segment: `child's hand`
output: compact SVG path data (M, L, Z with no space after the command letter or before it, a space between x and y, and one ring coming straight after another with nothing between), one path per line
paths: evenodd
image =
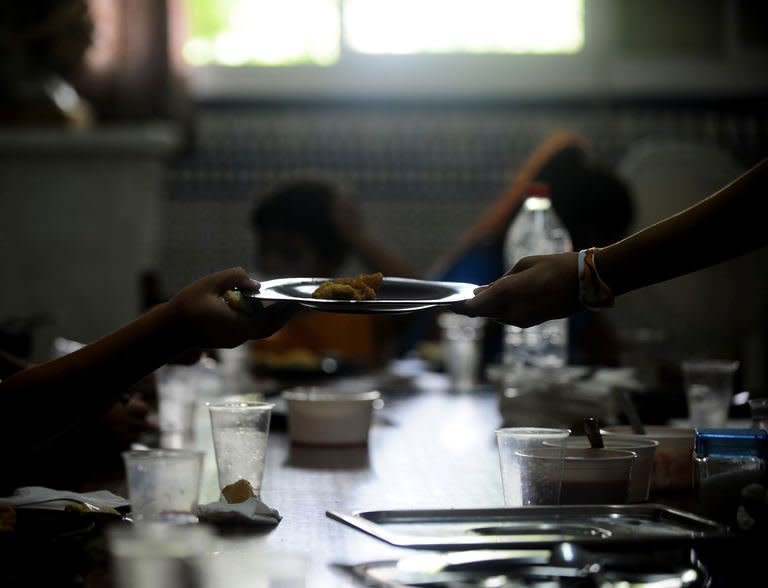
M168 302L168 308L179 335L188 337L188 346L206 348L234 347L248 340L267 337L281 328L300 307L296 303L284 302L264 305L259 301L245 299L241 293L258 291L260 285L251 279L242 268L233 268L206 276L184 288Z

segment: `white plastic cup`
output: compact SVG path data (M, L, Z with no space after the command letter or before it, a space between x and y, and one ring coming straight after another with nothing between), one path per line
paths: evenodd
M265 463L270 421L273 404L261 402L208 402L220 489L241 480L249 482L255 496L260 498Z
M176 526L149 523L142 525L110 527L107 532L109 550L112 561L116 588L206 588L213 585L209 580L210 555L213 550L214 538L210 530L204 525L192 525Z
M193 522L197 520L194 514L198 503L204 453L199 451L175 449L129 451L123 452L128 492L132 515L135 521Z
M534 474L529 469L530 461L523 458L521 453L544 447L546 442L566 439L572 432L568 429L529 427L510 427L496 430L496 435L499 454L502 483L505 505L514 507L535 504L558 504L562 471L562 460L558 462L551 461L547 463L545 472L542 468ZM542 476L549 480L550 484L541 483Z
M218 588L304 588L317 584L308 582L307 577L310 568L311 560L307 553L296 551L290 551L283 546L280 550L264 546L254 550L250 544L245 543L242 547L230 544L211 559L211 586Z
M682 367L685 385L685 392L691 426L695 428L720 428L726 425L728 413L734 390L734 378L739 365L738 361L710 359L692 360L683 362Z

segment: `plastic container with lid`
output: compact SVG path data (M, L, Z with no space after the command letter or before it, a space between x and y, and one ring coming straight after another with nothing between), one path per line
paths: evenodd
M766 472L768 461L768 432L760 429L698 429L695 436L694 453L694 482L697 508L702 515L736 527L744 528L743 522L736 519L747 513L744 509L749 507L750 495L756 490L764 495L766 484Z
M507 268L511 268L523 257L564 252L572 249L571 237L564 225L557 215L552 204L550 188L546 183L530 183L526 190L526 197L521 208L513 219L506 233L504 243L504 261ZM511 325L504 328L504 345L502 361L507 372L514 371L526 366L532 366L546 368L560 368L568 363L568 319L555 319L524 329Z

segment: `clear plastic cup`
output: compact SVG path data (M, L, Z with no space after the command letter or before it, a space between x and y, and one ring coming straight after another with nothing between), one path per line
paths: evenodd
M637 457L632 466L628 502L635 503L647 501L651 483L654 454L660 442L640 435L603 435L605 449L618 450L627 450L635 453ZM586 449L591 447L589 440L583 436L569 438L561 442L554 442L559 444L564 442L566 447L571 448Z
M160 449L156 450L129 451L123 452L129 498L133 518L137 521L193 522L197 520L194 514L198 503L204 453L199 451L176 449Z
M768 430L768 398L755 398L748 401L750 408L752 423L752 428Z
M481 342L483 330L484 319L477 317L471 317L450 313L444 313L438 316L438 322L441 328L441 344L443 360L446 372L449 376L452 389L462 392L472 390L477 383L481 359Z
M536 504L559 504L560 479L562 474L562 462L549 461L546 465L542 464L536 472L530 471L531 462L522 457L522 453L532 450L545 447L545 443L549 441L563 440L572 432L568 429L529 427L510 427L496 430L496 435L499 454L504 500L507 506L520 506ZM541 478L547 479L551 483L542 483Z
M255 496L260 497L266 454L271 414L274 404L259 402L222 402L208 403L218 473L219 485L221 489L240 480L247 480Z
M636 457L636 453L625 450L613 450L602 448L574 448L549 446L542 448L534 448L520 452L522 469L528 473L535 493L541 495L551 495L555 488L559 488L559 500L556 504L570 505L579 504L624 504L628 502L632 467Z
M728 413L734 390L735 375L739 365L739 361L709 359L683 361L682 367L685 385L685 391L691 425L696 428L721 428L725 426L728 417Z
M157 389L159 428L163 433L181 433L192 434L194 423L194 419L197 403L197 388L196 379L199 374L199 369L195 366L173 365L166 365L155 371L155 380Z

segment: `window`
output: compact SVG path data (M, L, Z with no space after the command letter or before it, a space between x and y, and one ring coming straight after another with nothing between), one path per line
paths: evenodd
M188 9L190 33L183 47L184 58L192 65L208 65L213 64L227 66L254 65L268 66L302 64L329 65L339 60L340 42L339 0L190 0Z
M510 54L531 53L573 53L579 51L583 44L582 0L420 0L346 0L344 7L344 34L347 45L351 50L373 54L468 53Z
M472 55L577 54L584 46L584 0L187 0L189 34L183 48L186 61L193 66L292 66L299 65L332 66L351 56L462 54Z

